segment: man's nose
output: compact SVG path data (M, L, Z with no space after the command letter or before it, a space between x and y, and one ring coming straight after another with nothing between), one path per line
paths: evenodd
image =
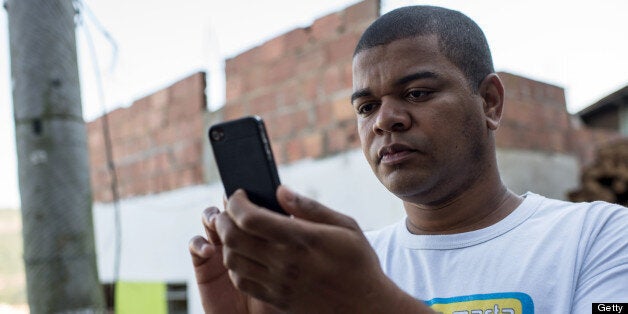
M400 102L392 100L382 100L382 102L377 113L376 121L374 125L374 132L381 135L385 133L400 132L407 130L411 125L411 117L405 106Z

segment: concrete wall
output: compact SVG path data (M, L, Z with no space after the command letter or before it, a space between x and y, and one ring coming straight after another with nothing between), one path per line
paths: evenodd
M622 135L627 136L628 136L628 104L625 104L619 107L619 131Z
M497 154L498 166L504 183L517 194L522 194L528 191L536 192L548 197L567 200L567 192L578 187L579 169L578 159L573 155L561 153L551 153L528 150L504 149L498 149Z

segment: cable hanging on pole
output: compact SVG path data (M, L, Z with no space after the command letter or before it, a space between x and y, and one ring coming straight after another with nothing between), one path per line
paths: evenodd
M91 59L97 86L98 96L102 113L102 130L103 134L107 166L111 179L110 189L112 194L112 201L114 209L114 235L115 239L114 260L114 265L112 278L112 282L110 287L108 304L114 305L115 286L118 280L120 271L121 249L122 236L121 229L120 204L118 177L113 156L112 142L106 105L106 97L103 84L97 55L93 39L89 30L89 26L84 22L83 18L86 12L91 22L96 26L98 30L107 40L113 48L113 56L109 71L112 73L116 63L118 48L116 42L103 25L98 20L94 14L84 1L78 0L72 0L77 12L77 25L83 25L84 32L89 49L90 59Z

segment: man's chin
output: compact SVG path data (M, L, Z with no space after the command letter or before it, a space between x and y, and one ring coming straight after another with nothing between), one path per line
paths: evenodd
M408 201L415 200L419 198L424 195L429 194L429 190L432 190L428 186L427 181L423 178L413 176L409 177L397 176L388 176L384 182L380 180L387 189L393 194L404 201Z

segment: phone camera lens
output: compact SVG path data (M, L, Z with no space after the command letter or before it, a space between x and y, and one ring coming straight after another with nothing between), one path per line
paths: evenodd
M214 129L216 130L212 130L210 135L213 141L221 141L224 137L224 133L222 129Z

